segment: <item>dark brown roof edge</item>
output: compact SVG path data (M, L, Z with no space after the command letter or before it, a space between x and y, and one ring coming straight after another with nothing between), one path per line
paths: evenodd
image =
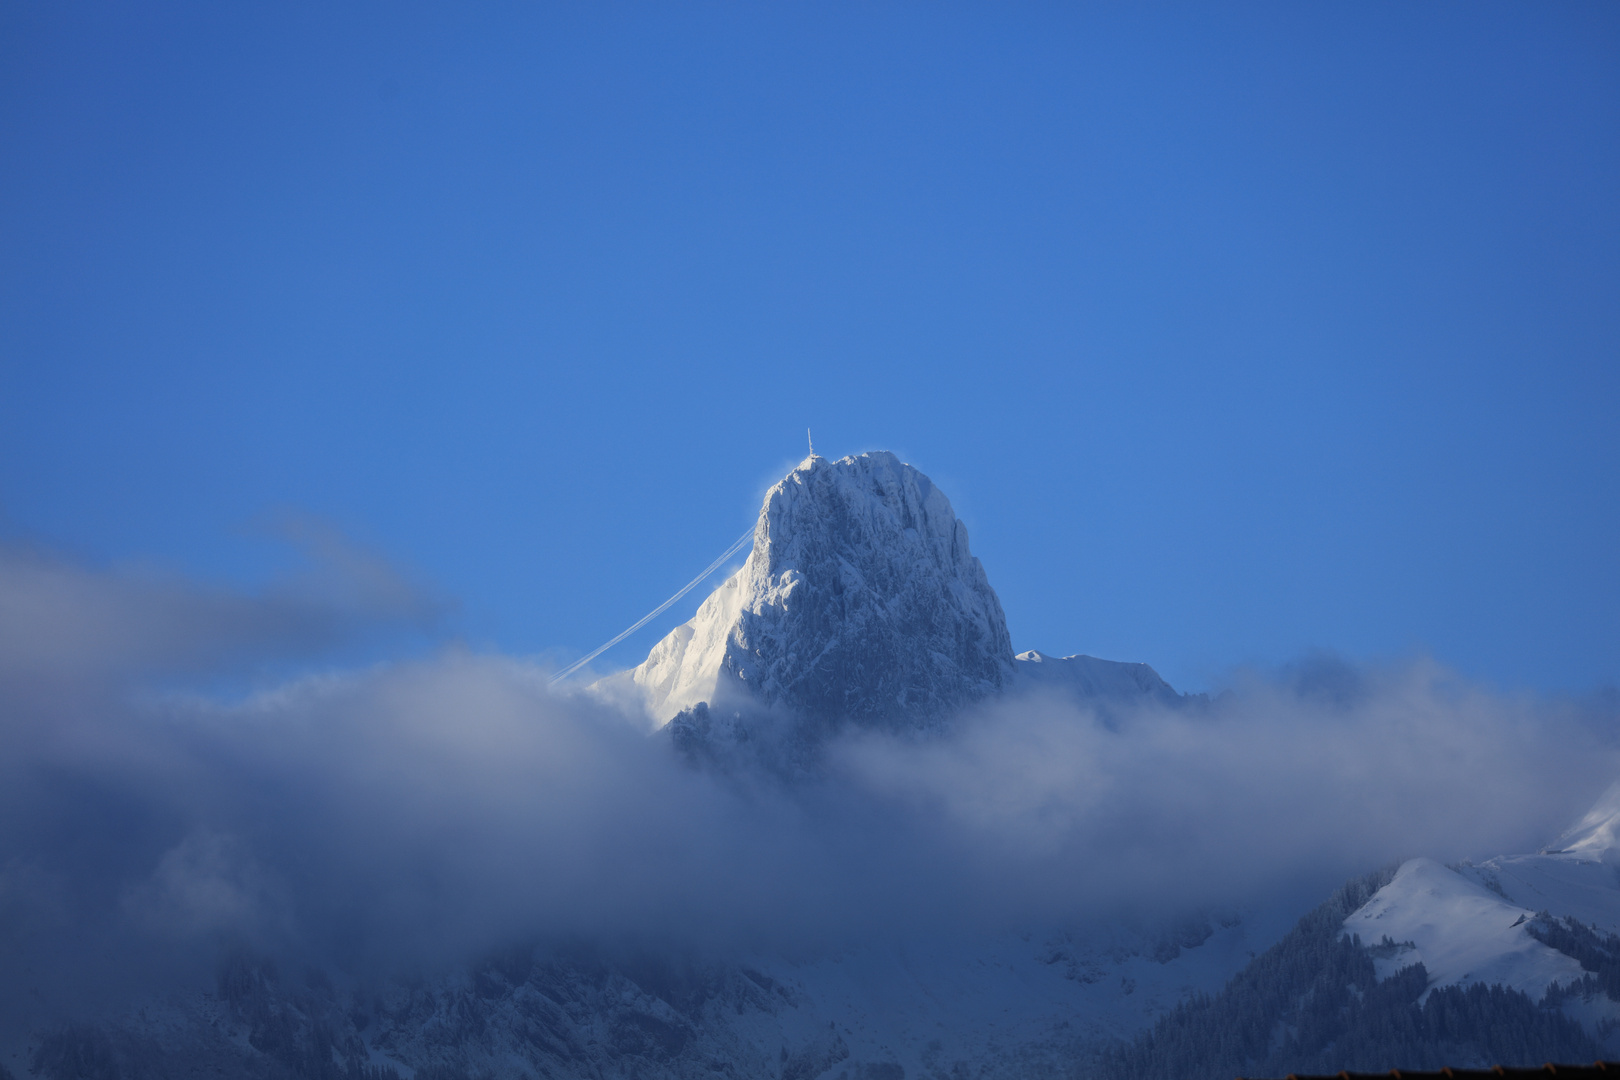
M1339 1071L1335 1074L1310 1075L1289 1073L1285 1080L1424 1080L1542 1080L1553 1076L1564 1080L1581 1080L1585 1078L1620 1078L1620 1062L1598 1061L1588 1065L1557 1064L1549 1062L1538 1068L1510 1068L1499 1065L1486 1069L1458 1069L1447 1067L1434 1071L1394 1069L1381 1073ZM1247 1080L1243 1076L1236 1080Z

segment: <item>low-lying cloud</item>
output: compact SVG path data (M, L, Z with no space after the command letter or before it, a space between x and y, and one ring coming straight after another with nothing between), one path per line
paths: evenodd
M95 570L38 547L0 544L0 675L13 695L21 685L102 683L108 680L178 673L206 673L236 666L312 656L385 624L431 625L443 605L375 554L354 547L319 522L292 517L277 523L276 531L305 555L302 569L253 594L206 586L152 566Z
M0 563L0 972L0 1010L26 997L72 1005L164 975L205 970L221 948L239 946L371 972L452 962L513 941L576 937L695 949L800 948L866 935L1083 918L1100 912L1240 904L1306 883L1314 887L1415 852L1452 860L1543 845L1620 772L1611 717L1595 707L1489 693L1426 661L1363 669L1321 660L1273 676L1245 675L1209 707L1115 712L1107 721L1058 696L998 701L958 718L949 735L924 740L854 732L830 745L820 777L790 785L694 768L640 723L582 695L558 696L531 663L446 649L429 658L300 678L234 701L153 692L153 677L208 672L259 653L308 656L372 623L421 619L428 608L382 566L336 562L322 589L305 585L246 596L90 569L12 549Z
M1001 702L959 722L952 737L914 746L876 737L846 742L843 760L867 790L880 791L994 867L993 878L1055 905L1163 902L1245 903L1259 893L1305 880L1333 880L1417 853L1452 861L1536 849L1550 841L1620 773L1612 731L1596 708L1488 693L1426 659L1364 670L1321 658L1305 668L1266 678L1250 672L1208 708L1142 708L1108 725L1060 699ZM1325 668L1354 693L1323 693L1318 685Z

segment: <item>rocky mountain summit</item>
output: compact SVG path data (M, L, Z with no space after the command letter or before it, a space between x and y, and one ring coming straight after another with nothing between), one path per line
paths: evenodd
M1014 657L1002 607L947 498L923 473L885 451L831 460L812 454L768 491L746 563L701 606L696 616L660 641L642 664L608 683L638 690L650 714L663 723L702 701L717 709L741 706L782 708L815 720L846 719L866 725L927 726L952 710L1005 689L1013 679Z
M844 721L901 730L934 728L956 710L988 697L1044 689L1099 702L1179 703L1181 697L1146 664L1124 664L1083 656L1056 658L1032 651L1014 657L1002 607L948 499L922 472L885 451L829 460L812 453L765 495L747 562L706 600L692 620L670 632L639 666L597 682L597 692L640 703L660 725L681 717L686 729L713 731L716 715L746 725L748 711L771 710L821 724Z

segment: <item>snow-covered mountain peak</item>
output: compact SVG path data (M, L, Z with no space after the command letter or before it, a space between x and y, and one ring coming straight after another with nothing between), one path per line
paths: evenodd
M1610 862L1620 827L1620 784L1616 784L1550 849L1534 854L1506 855L1450 867L1426 858L1410 859L1365 904L1346 919L1342 927L1375 948L1380 978L1416 961L1424 963L1431 985L1499 984L1539 999L1554 982L1570 988L1587 975L1574 945L1583 933L1606 935L1620 931L1620 880ZM1612 1027L1620 1017L1620 1003L1585 997L1586 1019ZM1563 937L1552 936L1563 925Z
M1620 860L1620 782L1610 787L1588 812L1544 852L1550 855L1565 855L1607 862Z
M642 665L598 684L609 693L635 692L660 723L699 703L777 706L809 717L912 726L937 720L952 709L1002 689L1012 677L1013 659L1004 613L948 500L923 473L886 451L829 460L813 453L768 491L756 525L753 548L744 566L703 603L695 617L659 642Z
M1365 944L1377 946L1385 937L1398 944L1377 958L1381 978L1420 960L1427 967L1431 986L1481 982L1514 986L1539 998L1552 982L1570 983L1582 978L1581 964L1549 947L1532 935L1527 925L1537 913L1431 859L1419 858L1404 862L1390 882L1344 922L1344 931L1358 934Z

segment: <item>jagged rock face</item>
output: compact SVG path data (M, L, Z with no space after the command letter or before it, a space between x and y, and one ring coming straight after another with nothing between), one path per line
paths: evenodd
M961 706L1002 690L1012 678L1013 654L1002 608L947 499L924 474L885 451L830 461L812 454L767 493L746 565L705 602L694 619L664 638L641 666L617 678L618 688L635 687L661 722L700 702L773 706L812 718L904 727L929 725Z
M756 529L755 550L747 570L752 603L744 605L726 660L727 669L764 699L823 717L928 719L1002 688L1012 669L1012 649L1001 606L946 497L922 473L887 453L873 453L831 462L813 456L770 491Z

